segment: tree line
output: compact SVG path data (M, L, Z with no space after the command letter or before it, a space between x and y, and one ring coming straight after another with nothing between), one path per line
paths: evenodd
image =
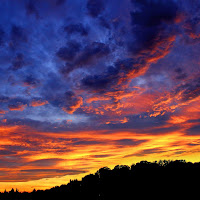
M100 169L94 174L87 175L80 180L70 180L69 184L54 187L50 189L42 190L34 190L31 192L21 192L13 189L9 192L5 191L0 194L0 200L49 200L53 199L58 200L112 200L119 199L123 200L130 199L145 199L149 198L180 199L185 198L194 199L199 198L200 186L200 162L192 163L184 160L168 161L164 160L157 162L158 161L152 162L142 161L131 166L123 165L117 165L112 170L108 167L104 167Z

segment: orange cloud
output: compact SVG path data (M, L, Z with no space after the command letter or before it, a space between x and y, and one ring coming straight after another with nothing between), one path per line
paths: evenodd
M184 125L188 124L186 122L190 120L196 120L200 119L200 98L196 98L191 101L179 105L179 111L178 113L174 113L170 118L168 122L174 124L185 123Z
M44 100L46 101L40 100L35 100L31 102L30 106L35 107L42 106L48 104L48 101Z
M0 114L6 114L7 111L4 110L0 110Z
M12 105L8 105L9 110L12 111L22 111L28 106L25 104L14 104Z
M2 119L1 121L4 123L8 122L7 121L7 119Z
M106 101L111 100L111 97L103 96L93 96L95 97L91 97L86 100L87 103L90 103L98 101Z
M120 118L118 119L119 118L113 119L110 121L105 122L105 124L119 124L119 123L123 124L128 122L130 120L126 117L125 117L121 119Z

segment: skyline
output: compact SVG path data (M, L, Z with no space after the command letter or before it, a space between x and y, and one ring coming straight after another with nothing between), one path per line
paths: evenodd
M67 183L70 179L79 178L100 168L106 166L111 168L118 164L125 164L129 165L144 160L152 161L165 159L170 160L182 159L193 162L200 161L200 60L199 56L200 44L200 2L196 0L160 0L85 0L43 0L39 1L25 0L1 0L0 5L0 147L0 191L9 190L13 188L29 191L36 189L44 189Z

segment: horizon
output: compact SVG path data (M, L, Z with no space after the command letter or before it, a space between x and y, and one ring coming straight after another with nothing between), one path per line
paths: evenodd
M130 165L145 159L150 162L161 160L185 160L189 162L200 162L200 152L200 2L188 0L106 0L43 0L39 1L29 0L0 0L0 7L0 150L0 192L16 188L20 191L44 190L58 185L67 184L70 179L80 179L84 176L106 166L112 168L117 165Z
M188 162L185 160L157 160L150 162L146 160L142 160L139 162L133 163L130 165L117 165L111 168L110 168L106 166L100 168L96 171L92 173L89 173L78 179L77 178L73 179L70 179L69 182L65 183L61 185L54 185L54 186L50 188L40 189L36 190L34 187L32 190L28 191L21 191L17 189L19 188L11 188L9 192L9 189L7 192L6 188L4 191L0 191L0 193L4 193L8 192L9 193L11 191L18 192L22 193L25 192L31 193L37 191L46 191L54 189L58 187L66 186L72 182L77 181L81 182L82 181L89 176L98 174L100 170L104 169L106 170L113 171L116 169L128 168L130 172L131 170L132 172L132 166L134 170L134 167L141 164L150 165L155 164L163 168L163 167L166 168L166 166L173 162L176 163L174 167L173 165L171 168L172 171L177 169L181 170L184 169L177 165L177 163L181 163L185 165L185 168L184 168L187 172L190 168L191 171L191 166L190 164L194 165L195 164L200 164L200 162ZM144 169L145 171L145 167L140 169ZM155 166L153 168L157 169L155 167ZM139 169L141 167L140 165Z

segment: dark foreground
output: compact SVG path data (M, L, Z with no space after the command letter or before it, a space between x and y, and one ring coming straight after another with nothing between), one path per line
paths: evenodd
M71 181L66 185L57 186L47 190L34 190L30 193L24 192L23 193L13 190L8 192L0 193L0 200L37 200L41 199L46 200L52 199L59 200L81 200L79 199L88 200L112 200L119 199L123 200L132 199L148 199L152 198L157 199L200 199L200 163L192 163L179 160L177 161L166 161L152 162L142 161L139 163L132 165L131 167L124 165L117 166L112 170L106 167L99 169L96 173L85 176L81 181L75 180Z

